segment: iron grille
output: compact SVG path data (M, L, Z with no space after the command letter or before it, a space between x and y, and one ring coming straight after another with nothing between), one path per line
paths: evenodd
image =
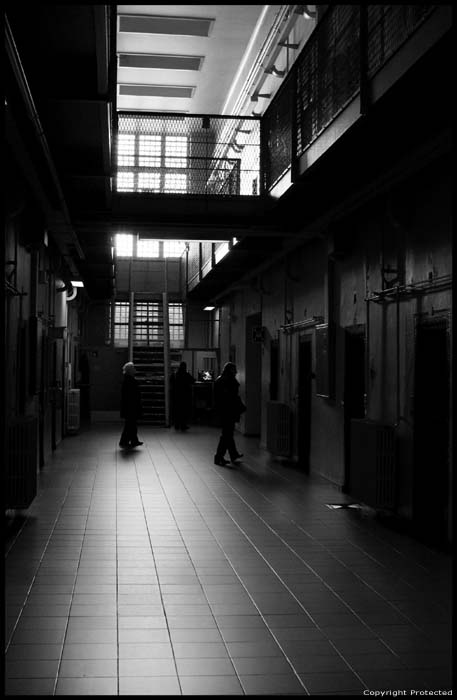
M309 145L358 91L360 82L360 7L356 5L335 5L328 10L314 31L297 61L297 156L300 156Z
M269 190L291 166L292 158L292 123L293 107L295 96L295 72L291 72L285 80L280 90L262 119L262 145L264 157L263 164L264 169L265 187Z
M248 117L185 116L176 114L155 114L119 113L118 118L118 133L116 143L117 180L117 192L135 192L198 195L257 195L260 163L260 119Z
M368 74L371 78L377 70L382 67L385 63L407 38L408 39L422 21L428 16L435 6L421 5L372 5L367 6L368 38L367 66Z

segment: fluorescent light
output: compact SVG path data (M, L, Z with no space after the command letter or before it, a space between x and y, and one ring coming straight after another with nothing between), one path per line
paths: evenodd
M73 281L72 279L71 284L74 287L84 287L84 285L83 281Z
M207 311L212 311L217 307L213 306L207 306L202 310Z

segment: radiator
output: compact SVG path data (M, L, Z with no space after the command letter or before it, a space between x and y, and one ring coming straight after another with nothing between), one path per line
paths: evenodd
M79 431L80 425L80 389L69 389L67 393L67 432L75 432Z
M8 424L6 440L6 498L5 508L10 509L24 509L29 507L37 493L37 418L33 416L14 420Z
M266 442L268 451L277 456L290 456L291 452L291 412L290 408L287 404L277 401L267 401L267 431Z
M351 495L369 506L376 508L391 508L395 507L396 482L395 430L393 426L372 421L353 419L351 423L351 453L349 478Z

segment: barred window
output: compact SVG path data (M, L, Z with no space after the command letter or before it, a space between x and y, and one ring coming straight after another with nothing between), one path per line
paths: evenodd
M165 184L164 191L171 193L185 193L187 190L187 176L183 174L169 173L165 173Z
M159 256L159 241L152 239L143 239L139 238L137 245L137 257L146 257L150 258Z
M135 142L135 134L119 134L118 153L118 166L134 166Z
M109 343L113 340L114 345L120 347L124 347L128 346L129 313L129 302L120 302L116 301L114 304L110 303L108 309L108 333L107 335ZM112 319L113 307L114 309L114 340L111 336Z
M115 249L117 256L126 257L131 257L133 253L133 236L129 234L117 234L115 237Z
M184 333L183 310L183 303L169 303L168 307L169 313L169 327L170 347L174 348L183 347L184 345Z
M138 184L137 191L160 192L160 173L141 173L141 171L138 175Z
M127 192L127 191L134 192L134 176L133 172L119 171L117 177L117 187L118 191L122 191Z
M169 240L163 242L163 257L180 257L185 249L185 241Z
M162 150L161 135L139 135L139 165L146 167L160 167L161 163L161 152Z
M165 136L165 166L168 168L184 168L187 164L187 137L183 136Z

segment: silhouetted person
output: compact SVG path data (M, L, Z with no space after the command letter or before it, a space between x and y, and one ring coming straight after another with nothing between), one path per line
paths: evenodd
M187 424L191 413L192 403L192 385L195 381L193 377L187 370L187 366L185 362L181 362L177 371L172 377L172 395L174 423L176 430L186 431L189 427Z
M141 395L140 388L135 377L136 370L133 362L127 362L123 367L124 378L123 379L121 395L121 408L120 415L125 421L124 428L120 439L119 446L123 448L130 447L134 447L144 444L138 440L137 429L137 420L141 417L142 413Z
M239 422L241 415L246 409L239 396L239 383L236 379L237 369L235 364L231 362L227 362L224 366L222 373L216 380L215 385L215 408L221 423L222 430L214 461L216 465L223 466L229 463L225 458L225 454L228 449L231 463L236 463L235 460L240 459L243 455L238 453L234 439L234 435L235 423Z

